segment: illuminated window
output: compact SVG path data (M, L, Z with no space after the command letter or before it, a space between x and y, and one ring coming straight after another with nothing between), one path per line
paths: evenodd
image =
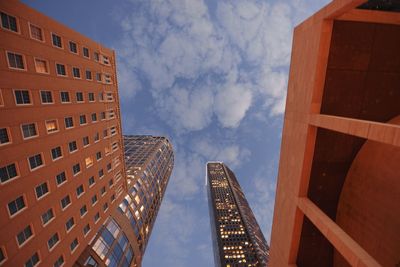
M87 168L93 165L93 158L92 157L88 157L85 159L86 167Z
M136 204L139 204L140 202L140 198L137 194L134 199L135 199Z
M41 73L49 74L47 73L49 73L48 64L46 60L40 59L35 58L35 68L36 72Z
M57 120L50 120L45 122L47 131L47 133L51 133L59 131L58 126Z

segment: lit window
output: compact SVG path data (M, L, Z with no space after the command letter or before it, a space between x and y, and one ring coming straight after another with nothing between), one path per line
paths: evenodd
M40 154L36 154L36 155L29 157L28 162L29 160L30 169L33 170L37 168L38 168L43 165L42 155Z
M66 176L65 172L62 172L56 175L56 182L58 186L62 184L66 181Z
M11 52L7 52L7 57L9 65L9 67L15 69L19 69L24 70L25 68L23 56L20 54L15 53Z
M62 151L60 146L52 149L51 150L52 159L54 160L58 159L62 157Z
M69 46L70 52L77 54L78 53L77 48L77 44L75 42L69 41Z
M67 232L75 225L74 220L74 218L72 217L66 222L65 227L66 225L66 230Z
M90 70L86 70L85 73L86 79L88 80L92 80L92 72Z
M80 168L80 164L78 163L74 165L73 166L73 172L74 176L78 174L79 172L80 174L81 169Z
M83 102L84 100L83 93L81 92L77 92L76 95L76 101L79 102Z
M71 117L66 117L65 120L65 128L68 128L66 129L74 127L73 118Z
M86 157L85 161L86 165L86 169L87 168L93 165L93 158L91 157Z
M3 12L1 12L1 18L2 26L3 28L11 31L18 32L18 29L16 17L9 15Z
M38 135L36 129L36 125L33 123L28 123L30 124L25 124L21 125L22 132L23 134L23 138L26 139L32 137L34 137Z
M89 58L90 57L89 54L89 49L85 47L83 47L83 56Z
M50 91L40 91L41 99L42 103L53 103L52 92Z
M49 133L57 132L58 130L58 125L57 120L50 120L45 122L47 131Z
M50 207L50 209L46 211L46 212L41 215L41 217L43 225L45 225L51 221L49 220L51 220L54 218L54 214L52 209Z
M87 209L86 205L82 206L80 209L80 213L81 217L85 215L87 213Z
M52 34L52 44L57 47L62 48L62 40L60 36L53 33Z
M36 266L39 262L40 261L39 256L37 252L35 252L25 264L25 267L32 267Z
M68 194L67 196L65 196L62 200L61 198L60 205L61 203L61 208L64 209L68 206L69 206L71 202L70 197Z
M39 185L35 188L36 196L39 199L48 193L49 191L47 183L45 183L47 182L43 183Z
M31 38L33 39L41 41L44 41L42 29L40 27L30 24L29 23Z
M18 245L20 246L26 242L32 235L33 237L33 233L30 225L29 225L23 229L20 233L18 233L17 237Z
M18 105L22 105L31 104L29 91L27 90L15 90L14 93L17 106Z
M36 72L41 73L49 74L47 73L49 73L48 64L46 60L40 59L35 58L35 68Z
M80 125L86 124L87 123L86 116L87 115L80 115Z
M0 168L0 175L1 183L5 183L6 182L17 177L18 175L16 165L13 163L6 166Z
M64 92L60 92L61 102L64 103L68 103L72 102L70 100L69 92L63 91Z
M58 233L54 233L56 234L53 234L50 238L47 243L48 243L48 247L50 251L59 241L59 238Z
M53 265L53 267L61 267L64 263L64 259L62 255L56 260L56 261Z
M10 143L10 139L8 135L8 131L7 128L0 128L0 145L1 145L5 144Z
M65 65L57 63L56 62L56 67L57 75L62 76L67 76L66 71Z
M12 201L8 203L8 208L10 215L13 215L20 211L26 207L25 202L23 196L19 196L19 197Z
M80 69L76 67L74 67L72 68L73 72L73 77L75 78L79 78L80 80L81 76L80 73Z

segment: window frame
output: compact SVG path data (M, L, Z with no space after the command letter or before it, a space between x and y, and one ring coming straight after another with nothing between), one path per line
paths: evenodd
M28 26L29 30L30 38L39 42L45 43L45 37L43 28L37 25L30 22L28 22ZM42 34L42 40L34 38L32 34L31 26L33 26L40 29Z
M27 140L35 138L39 136L39 132L38 129L37 124L36 122L33 122L29 123L21 123L20 125L21 135L23 140ZM26 137L24 135L23 126L26 125L32 125L32 124L34 125L36 134L34 135L33 135Z
M7 50L5 50L6 55L6 59L7 63L9 69L21 71L27 71L27 69L26 58L24 54L19 54L19 53ZM20 68L12 67L9 60L8 53L11 53L15 55L20 55L22 57L23 65L24 68Z
M72 103L70 95L70 92L68 91L60 91L60 100L61 104L67 104ZM68 100L68 102L64 101L63 100L62 93L67 93L68 95L69 102Z
M73 54L79 55L79 51L78 44L75 42L71 40L68 41L69 52ZM75 50L77 51L72 51L71 48L71 43L75 45Z
M68 181L67 176L65 171L63 171L55 175L55 178L56 186L59 187L66 183ZM65 179L60 183L58 183L58 181L57 177L62 174L63 173L64 173L64 177Z
M67 194L67 195L60 199L60 206L62 211L66 210L72 203L70 194ZM69 201L69 203L65 206L63 207L62 201L66 198L68 197Z
M74 117L72 116L67 116L69 117L64 117L64 126L65 130L71 129L75 127ZM67 126L66 119L68 119L71 118L72 120L72 126L68 127Z
M31 172L41 168L45 166L45 162L44 157L42 152L35 154L31 156L28 156L27 159L29 168ZM42 164L36 167L32 168L31 167L29 159L32 157L36 156L38 155L42 156L41 157Z
M65 225L66 233L69 233L76 225L74 217L73 216L71 217L66 221ZM72 223L73 223L68 229L68 225L67 225L71 220L72 218Z
M51 148L51 157L53 162L58 161L56 160L62 159L64 155L63 150L61 145L53 148ZM60 156L59 156L55 158L53 158L53 149L58 149L58 147L61 153Z
M31 90L27 89L13 89L13 96L15 103L16 106L29 106L33 105L33 100ZM27 91L29 96L29 103L23 103L21 104L17 103L16 91Z
M37 57L34 57L34 61L35 69L36 73L42 74L46 74L49 75L50 73L49 61L45 59ZM46 70L47 70L46 72L42 72L38 71L37 66L37 61L44 61L46 65Z
M10 210L8 205L10 205L8 204L12 202L8 202L7 205L7 211L10 218L13 218L19 214L26 209L27 209L27 203L25 194L23 194L21 195L11 201L15 201L17 198L22 197L24 203L24 207L16 211L15 213L11 214Z
M58 119L52 119L48 120L45 120L45 125L47 133L48 134L53 134L60 131L59 125L58 123ZM52 122L54 121L56 126L56 130L49 131L49 129L47 127L47 123Z
M85 204L79 209L80 217L81 218L83 218L88 212L87 205ZM86 211L82 214L82 210Z
M2 245L1 247L0 245L0 249L3 256L3 260L0 260L0 266L8 260L7 252L4 245Z
M5 129L8 140L8 142L2 143L0 141L0 148L1 146L5 146L11 144L12 144L12 137L11 132L9 128L10 127L5 126L4 128L0 128L0 130L3 129Z
M32 267L39 266L37 265L41 263L40 251L36 251L24 264L24 267L27 267L27 262L31 261L32 257L33 258L36 254L38 258L38 261L33 265L32 266Z
M50 105L55 104L55 100L53 96L53 91L51 90L39 90L40 100L42 105ZM42 92L46 93L49 92L50 92L52 102L43 102Z
M36 186L35 186L34 190L36 198L36 200L39 200L43 198L49 194L50 193L50 189L48 181L44 181L46 182L43 182L39 184ZM38 187L44 185L42 184L46 184L47 192L43 194L40 196L38 196L37 191L37 189Z
M79 162L77 163L72 165L72 170L73 176L75 176L79 175L82 171L82 169ZM79 171L75 173L74 168L75 166L79 166Z
M16 243L19 249L20 248L21 248L29 242L27 241L30 241L35 235L34 228L32 224L33 223L29 223L28 225L24 227L21 231L17 232L16 236L15 234ZM30 227L31 235L27 238L24 240L22 244L19 244L18 237L18 236L21 232L25 231L26 227L27 228Z
M3 183L0 179L0 184L3 185L8 183L20 177L20 172L18 166L18 162L13 162L9 164L7 164L0 168L6 168L11 165L14 164L15 166L16 171L17 175L11 178L10 178L4 182ZM8 170L7 170L7 174L8 174Z
M50 32L51 43L54 48L55 46L55 48L64 50L64 44L62 36L54 32ZM61 47L58 46L54 44L53 35L54 35L60 38Z
M65 262L64 256L62 253L56 260L53 264L53 267L60 267L64 266ZM59 265L58 263L61 258L62 261ZM57 262L57 266L56 264Z
M52 221L54 220L56 216L55 215L53 208L54 207L51 207L43 213L41 214L40 219L41 217L42 226L45 227ZM52 217L48 220L45 222L43 220L43 215L48 213L50 210L52 214Z
M86 69L85 72L85 79L89 81L92 81L93 79L93 75L91 74L93 74L91 70L90 69ZM88 78L88 74L87 76L88 71L90 74L90 78Z
M90 49L88 47L84 46L82 46L82 56L85 58L90 59ZM87 53L88 52L86 56L84 50L87 49Z
M82 79L81 71L80 70L82 70L78 67L72 66L72 77L75 79ZM75 70L78 70L78 72L76 72L80 75L79 76L75 76Z
M83 230L84 237L86 237L89 233L91 230L90 223L88 223L83 227L82 231ZM87 231L84 229L88 228L88 230Z
M75 95L76 99L76 102L79 103L84 103L85 101L84 93L80 91L77 91ZM78 100L78 94L81 94L82 96L82 100Z
M9 32L11 32L15 34L21 34L21 29L18 17L8 13L7 11L7 13L3 11L0 12L3 13L8 16L14 17L16 21L16 23L17 31L12 30L5 27L4 27L2 22L0 23L0 27L5 30Z
M51 235L49 239L48 239L46 243L47 245L48 251L51 252L60 242L60 236L58 231L55 232L55 233ZM51 240L55 235L57 235L57 239L58 239L52 246L51 248L49 245L50 238Z
M80 198L85 192L85 188L83 184L81 184L77 187L76 188L76 194L77 198ZM82 186L82 190L79 194L78 189L79 188L81 188Z
M70 154L74 153L79 150L78 149L77 141L75 140L68 142L68 150ZM70 148L71 148L70 145L71 143L75 143L75 146L77 148L71 151Z
M55 62L55 66L56 74L58 77L68 77L68 73L67 69L66 64L58 63L60 62ZM59 74L57 65L65 66L64 67L65 75L61 74Z
M78 237L76 237L70 244L70 248L71 254L73 254L79 246L80 244L78 240ZM76 241L76 245L72 248L72 244L75 244L75 240Z
M89 124L88 123L88 121L86 115L87 114L83 114L79 115L79 124L80 126L85 125ZM82 117L84 121L83 123L82 121Z

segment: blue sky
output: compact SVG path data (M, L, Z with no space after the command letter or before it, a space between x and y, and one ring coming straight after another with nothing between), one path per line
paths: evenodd
M123 128L124 134L148 134L168 136L174 145L175 153L175 166L143 262L143 267L158 266L213 266L213 261L207 201L204 183L205 163L212 160L224 161L235 173L268 241L270 238L281 137L293 27L326 4L327 0L258 1L254 0L177 0L65 1L43 0L24 2L62 23L116 51Z

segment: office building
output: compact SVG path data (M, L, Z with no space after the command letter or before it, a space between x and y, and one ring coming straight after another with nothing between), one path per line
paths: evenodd
M141 262L159 209L171 174L174 162L174 157L171 143L165 137L143 136L124 136L126 170L128 189L118 207L111 212L110 216L94 239L90 243L78 261L76 266L141 266Z
M223 267L246 266L267 266L269 254L269 248L252 211L234 174L226 165L220 162L209 162L207 165L207 184L211 227L215 266Z
M122 201L126 185L116 76L115 55L113 51L17 1L0 1L1 26L0 31L0 236L0 266L71 266L99 230L111 213Z
M298 26L294 32L292 55L280 159L271 243L270 267L296 266L300 267L329 266L400 266L400 218L399 214L400 192L400 104L400 1L364 1L333 1Z

